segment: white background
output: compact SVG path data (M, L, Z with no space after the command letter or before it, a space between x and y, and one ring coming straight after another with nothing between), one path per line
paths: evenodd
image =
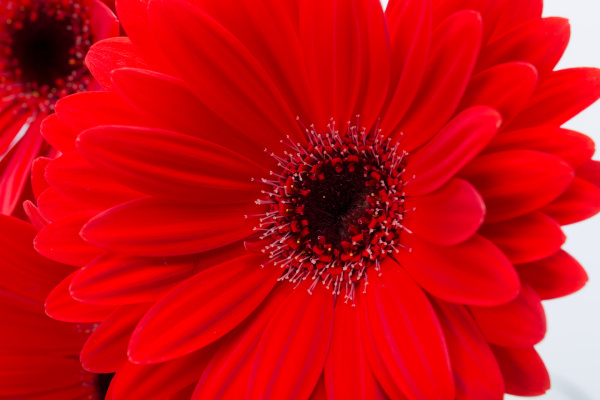
M536 348L544 360L551 376L552 388L547 394L537 398L545 400L589 400L600 399L600 215L588 220L565 228L568 239L564 248L586 268L590 280L584 289L569 297L544 302L548 323L548 332L545 339ZM572 30L570 45L559 65L559 69L580 66L589 66L600 67L600 0L545 0L544 16L560 16L570 19ZM600 159L600 101L564 126L582 132L592 137L598 144L599 154L593 158ZM382 0L383 5L387 5L388 0ZM517 399L508 395L507 398Z

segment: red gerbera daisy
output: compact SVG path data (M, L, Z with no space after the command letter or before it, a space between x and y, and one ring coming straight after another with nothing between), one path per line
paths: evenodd
M27 185L31 162L40 155L51 155L52 151L39 134L40 122L52 111L57 100L67 95L91 88L96 90L100 88L93 79L84 64L85 54L93 42L119 34L118 21L108 7L99 0L7 0L0 4L0 191L2 195L0 203L0 213L12 214Z
M114 398L307 398L311 395L332 398L499 399L504 392L522 395L542 394L550 385L547 373L533 346L543 338L546 327L541 300L576 292L587 280L582 267L560 248L565 239L560 226L587 218L600 211L599 163L591 160L595 144L585 135L559 127L600 97L600 71L593 69L553 70L570 38L567 20L541 17L541 1L393 0L384 13L378 0L233 1L203 0L196 6L180 0L123 1L116 6L129 38L109 39L92 46L87 60L90 70L108 92L74 94L59 101L44 127L45 138L65 154L53 161L41 159L34 165L33 180L39 208L27 206L32 220L51 222L35 237L37 251L54 260L82 267L55 288L47 301L47 312L56 319L101 323L82 351L83 365L92 372L118 372L112 384Z
M31 244L36 231L32 226L12 217L0 216L0 250L3 256L0 260L0 271L2 278L0 285L0 316L2 320L2 328L0 332L0 399L22 399L51 400L104 399L110 380L110 375L98 375L84 371L78 359L78 354L94 326L81 324L77 325L58 322L46 316L44 310L44 300L53 287L72 271L72 267L56 263L46 259L37 254Z

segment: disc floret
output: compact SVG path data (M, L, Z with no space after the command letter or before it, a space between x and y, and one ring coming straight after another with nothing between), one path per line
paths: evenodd
M372 269L380 273L382 260L404 247L400 240L403 231L410 232L402 223L405 197L403 176L406 152L399 149L399 143L393 144L377 130L371 133L350 124L341 134L332 121L326 133L318 133L313 126L306 131L309 144L305 146L289 141L288 145L293 151L285 151L283 157L273 154L282 170L271 173L272 179L262 179L270 188L261 192L266 196L255 203L269 207L255 230L261 232L260 239L270 242L261 250L271 258L266 264L272 263L286 270L280 279L298 283L310 277L315 281L309 290L310 293L320 281L337 296L345 289L346 300L353 299L357 284L364 279L366 288L368 273Z

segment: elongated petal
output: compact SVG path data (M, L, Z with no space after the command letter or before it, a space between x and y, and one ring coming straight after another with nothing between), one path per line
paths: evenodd
M212 346L177 359L162 363L146 365L141 365L130 362L126 363L113 378L114 393L115 399L143 400L153 398L181 400L190 397L189 393L185 397L177 395L179 391L193 385L214 353L216 347Z
M176 203L166 200L151 198L144 198L126 203L101 213L85 224L81 231L81 235L87 242L108 250L134 255L151 256L169 256L191 254L214 249L240 240L252 233L252 224L244 220L244 213L252 209L247 204L202 206Z
M553 72L550 76L536 91L520 115L513 120L509 127L513 129L521 129L544 125L560 126L588 107L600 98L600 69L590 68L573 68Z
M143 305L126 306L120 307L116 310L104 321L99 325L89 337L84 346L81 350L80 359L84 368L88 371L96 373L113 373L122 367L127 361L127 348L130 337L134 330L139 320L149 308L150 304L141 304Z
M245 136L233 128L207 108L185 85L183 81L163 74L147 70L128 68L113 70L112 77L117 92L134 108L148 119L157 120L160 126L166 126L172 130L213 142L256 160L265 165L273 162L272 157L267 157L264 151L264 143L254 138Z
M64 153L70 152L75 150L75 140L78 133L61 121L55 112L44 119L40 127L41 134L52 146Z
M320 285L310 294L307 290L312 283L310 280L301 284L284 302L267 326L259 343L255 357L252 363L253 368L249 382L248 397L255 399L263 398L286 399L307 399L320 378L329 348L333 322L333 297L330 292Z
M125 37L116 37L103 40L96 43L89 49L86 58L86 65L99 83L107 90L113 90L110 74L112 70L125 67L140 68L147 68L147 64L134 48L129 38Z
M461 171L459 176L467 180L475 186L484 199L487 209L486 222L493 222L502 221L529 213L546 205L563 193L570 185L574 176L574 172L570 165L556 156L540 152L525 150L516 150L495 153L479 157L474 160Z
M360 334L359 323L359 317L357 309L347 304L338 304L334 313L334 325L330 348L325 369L325 382L329 398L338 400L367 399L382 400L386 398L375 378L368 362Z
M163 297L170 289L191 276L205 269L245 254L243 246L238 242L231 245L197 255L177 257L138 257L110 254L100 257L84 267L76 275L71 285L71 293L73 297L86 303L111 305L130 304L156 301Z
M570 187L559 197L541 210L550 216L555 220L562 225L572 224L592 217L600 212L600 188L585 180L576 176Z
M491 241L500 248L513 264L535 261L549 256L557 252L565 242L566 237L561 230L560 225L551 218L540 212L535 212L524 216L497 223L486 224L480 229L479 233Z
M64 196L59 193L52 188L48 188L39 196L37 201L39 210L46 219L50 221L57 221L71 214L95 209L86 205Z
M503 398L504 388L502 375L494 356L486 340L473 318L465 307L434 299L432 303L436 311L440 323L443 329L452 365L456 390L456 400L480 399L499 400Z
M47 297L45 306L46 314L52 318L60 321L69 322L85 323L98 322L104 320L114 311L115 307L109 306L95 306L79 302L72 298L69 291L69 287L76 272L66 277L60 284L59 283Z
M71 152L51 161L46 168L45 177L52 188L61 194L93 209L102 210L144 196L143 194L120 184L89 164L81 155L75 152Z
M89 128L100 125L123 125L148 126L148 121L136 112L116 94L111 92L83 92L62 98L56 104L55 110L60 120L70 128L78 133Z
M510 303L495 307L469 307L472 314L488 342L503 346L521 348L532 346L540 342L546 333L546 319L540 298L529 285L523 283L520 295Z
M387 110L382 122L382 129L386 132L390 132L402 119L417 93L424 72L424 68L429 51L431 35L431 0L394 2L391 0L386 9L386 14L390 30L391 54L390 88L388 92Z
M407 166L406 176L415 175L416 179L405 189L409 195L423 195L439 188L481 151L492 138L501 124L501 116L497 111L489 107L477 106L466 110L457 116L424 147Z
M50 187L45 177L45 170L51 159L44 157L39 157L32 162L31 183L34 195L36 199L47 189Z
M277 142L281 133L292 135L301 140L300 132L294 117L269 77L253 56L232 34L201 10L182 0L151 0L148 9L150 25L161 50L166 54L172 66L180 75L201 101L220 117L229 121L241 132L251 137L260 138L266 146ZM177 31L172 29L172 25L178 25ZM180 41L183 34L188 40ZM256 102L256 97L262 100ZM175 41L178 45L172 46Z
M542 14L543 6L543 0L507 0L503 2L502 13L496 27L495 34L496 38L502 36L516 27L534 20L540 19Z
M481 18L479 14L473 11L462 11L451 16L433 32L432 46L423 78L423 84L410 109L396 131L405 133L401 141L404 150L411 151L425 143L443 127L454 112L468 83L481 43Z
M408 398L454 399L454 385L448 353L442 330L434 311L426 296L407 273L392 261L382 265L382 276L377 273L368 274L369 282L362 304L357 305L361 316L361 332L370 337L375 348L365 345L369 359L379 358L385 367L387 375L391 376L395 384ZM386 380L380 378L382 371L374 369L376 376L383 385Z
M468 182L458 179L453 179L441 188L434 192L424 196L408 196L405 203L405 210L410 210L404 214L403 223L407 228L420 237L438 245L454 245L466 240L476 232L483 222L485 215L485 205L480 195Z
M491 345L501 370L504 378L506 393L519 396L538 396L544 394L550 387L550 378L542 360L538 354L532 347L524 349L514 349Z
M85 265L97 257L104 253L104 251L85 242L79 234L81 229L93 216L97 214L97 211L82 211L68 216L58 221L52 223L39 231L34 241L34 247L42 255L55 261L81 267Z
M268 323L272 318L277 310L285 303L285 299L293 292L293 286L286 283L278 285L273 290L250 317L245 320L235 331L221 340L219 349L209 363L197 384L194 394L193 399L198 400L212 398L243 398L247 396L248 381L251 368L251 361L254 357L256 347Z
M503 253L489 241L478 235L458 245L445 247L436 246L419 239L413 235L406 235L403 244L412 249L396 256L399 261L406 269L409 274L427 291L435 296L450 302L487 306L507 303L518 295L520 287L519 279L513 266Z
M458 109L460 111L468 107L479 105L484 105L492 107L496 109L501 113L502 117L505 122L509 120L517 114L525 104L536 88L538 77L537 71L533 65L523 62L511 62L494 66L475 75L470 81Z
M315 123L325 125L327 119L332 117L338 123L344 122L351 118L359 95L363 52L367 49L361 49L359 26L356 6L354 1L347 1L335 0L324 2L317 0L307 0L300 3L300 37L305 55L310 81L314 92L313 97L323 118Z
M544 126L527 129L501 132L500 134L496 135L489 145L488 149L495 151L500 151L521 149L534 150L549 153L559 157L568 162L574 168L578 168L590 160L594 153L595 149L595 145L592 139L585 135L577 132L557 127Z
M268 173L262 167L245 157L226 148L204 140L174 132L147 128L107 126L89 129L81 134L77 140L77 150L89 162L114 179L132 188L148 194L196 203L251 203L259 195L258 185L250 180L255 176L264 176Z
M129 348L129 359L138 363L154 363L172 359L202 348L215 341L234 328L256 309L274 286L281 272L280 268L272 267L260 268L261 258L253 255L246 255L212 267L187 280L149 310L145 317L141 320L132 336ZM164 326L169 326L169 330L165 330Z
M555 254L545 259L530 263L517 265L516 267L521 279L529 284L538 294L542 300L552 299L565 296L574 293L583 287L588 280L588 276L583 268L575 259L565 252L561 250Z
M505 34L483 48L479 57L476 68L477 73L494 65L515 61L523 61L532 64L538 72L541 81L545 79L557 64L566 49L570 36L570 27L568 22L565 18L550 17L552 18L537 19Z

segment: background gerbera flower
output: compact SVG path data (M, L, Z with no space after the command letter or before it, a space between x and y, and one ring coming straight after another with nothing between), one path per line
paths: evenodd
M41 121L52 111L57 100L67 95L91 88L98 91L99 87L95 82L84 64L85 55L93 42L120 34L119 27L115 16L105 4L98 0L8 0L0 3L0 199L0 213L11 214L23 200L22 192L28 189L31 162L39 156L55 154L39 134ZM18 214L22 216L22 210L19 206Z
M32 226L14 218L0 215L0 250L3 255L0 261L0 316L2 320L2 328L0 332L0 399L62 399L66 400L89 399L104 399L111 376L93 374L84 370L78 358L82 347L93 328L92 324L66 324L51 319L44 313L44 300L53 287L72 271L72 267L56 263L42 257L34 250L31 244L36 231Z
M326 394L329 398L501 398L503 394L537 395L549 388L548 373L533 347L547 330L541 300L563 296L579 289L587 279L582 267L561 248L565 238L560 227L589 217L600 211L600 182L593 142L585 135L559 127L600 97L600 71L586 68L553 71L569 40L568 22L559 18L540 18L541 8L536 2L392 1L384 14L378 1L255 1L251 2L203 1L197 7L178 0L117 3L118 14L130 38L102 40L88 52L88 67L108 92L79 93L62 99L44 125L43 135L64 154L56 160L39 159L33 167L33 187L39 204L26 206L32 220L51 222L35 237L37 251L54 260L81 267L56 287L47 300L47 312L56 319L100 323L80 355L85 368L94 372L118 372L112 384L114 398L218 397L305 398Z

